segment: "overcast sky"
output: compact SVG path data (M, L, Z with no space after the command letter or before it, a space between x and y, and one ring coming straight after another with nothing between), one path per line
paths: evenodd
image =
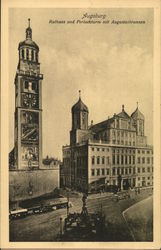
M82 99L89 109L89 124L92 119L96 123L106 119L121 111L122 104L124 104L126 112L130 115L136 108L136 102L139 101L139 108L145 117L145 132L148 137L148 144L152 143L153 90L153 13L152 9L10 9L9 14L9 87L10 91L9 96L9 117L10 151L14 145L14 97L14 79L18 62L18 46L19 42L25 40L25 30L28 24L27 19L31 18L31 26L33 34L33 39L38 45L40 49L39 55L41 71L44 75L42 91L43 115L43 157L47 155L62 158L62 145L69 144L69 132L71 128L71 107L77 102L79 88L82 93ZM66 20L81 19L82 15L86 12L90 14L106 14L108 20L145 20L145 24L95 24L49 24L49 20Z

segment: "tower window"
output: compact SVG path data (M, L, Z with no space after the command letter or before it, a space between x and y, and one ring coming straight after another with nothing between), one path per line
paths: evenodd
M38 53L36 51L36 62L38 62Z
M31 54L31 59L33 62L34 58L34 51L32 49Z
M28 89L28 81L25 81L25 89Z
M32 82L32 90L36 91L37 90L37 86L36 82Z
M28 61L29 59L29 50L27 48L26 53L26 57Z
M24 49L22 49L22 59L24 59Z

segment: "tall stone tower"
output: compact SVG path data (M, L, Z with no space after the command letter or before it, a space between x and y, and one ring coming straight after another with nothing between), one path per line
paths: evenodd
M43 76L40 72L39 53L39 48L37 44L32 40L32 30L30 26L30 19L28 19L28 27L26 30L26 39L22 42L20 42L18 47L19 53L19 60L16 74L15 79L15 121L14 154L14 165L15 169L20 170L37 169L41 167L42 159L42 82Z

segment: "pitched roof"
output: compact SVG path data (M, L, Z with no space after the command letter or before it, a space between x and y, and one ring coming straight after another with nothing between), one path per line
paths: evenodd
M116 115L117 116L121 118L130 119L130 117L123 109L123 111Z
M110 127L110 125L114 120L113 116L112 118L106 120L96 124L90 127L90 129L93 130L91 131L96 133L104 130L105 130L105 129Z
M124 105L122 105L122 110L119 114L115 115L121 118L130 119L131 117L126 113L124 109Z

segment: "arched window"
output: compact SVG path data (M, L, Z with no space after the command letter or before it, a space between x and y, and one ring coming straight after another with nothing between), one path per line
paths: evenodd
M27 48L26 53L26 59L29 60L29 50Z
M33 62L34 58L34 51L32 49L31 54L31 59Z
M22 59L24 59L24 49L22 49Z

